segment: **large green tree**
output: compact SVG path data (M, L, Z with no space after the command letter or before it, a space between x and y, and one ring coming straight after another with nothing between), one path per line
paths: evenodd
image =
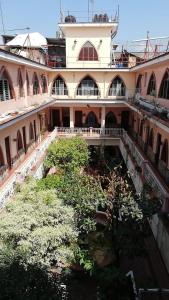
M79 137L74 137L72 138L63 138L58 140L50 145L48 149L47 156L45 161L45 165L49 168L54 166L58 168L67 172L79 170L79 168L84 167L88 164L89 155L88 148L87 144L85 140Z

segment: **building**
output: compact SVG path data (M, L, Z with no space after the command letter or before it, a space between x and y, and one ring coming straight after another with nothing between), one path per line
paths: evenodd
M83 23L76 21L73 16L69 16L59 25L62 35L56 39L48 39L45 48L32 45L9 46L5 45L0 51L0 169L1 207L12 192L16 182L38 166L49 143L58 135L81 134L92 143L98 143L102 142L114 145L118 145L129 170L134 173L133 180L137 191L139 192L144 182L148 182L162 202L164 215L160 219L157 215L151 222L152 229L169 272L169 235L166 224L168 220L169 206L169 57L168 52L145 61L135 54L123 53L115 55L113 49L113 39L117 32L118 26L118 19L109 19L107 15L95 15L92 21ZM5 40L11 43L12 37L7 36ZM57 127L57 131L53 129Z

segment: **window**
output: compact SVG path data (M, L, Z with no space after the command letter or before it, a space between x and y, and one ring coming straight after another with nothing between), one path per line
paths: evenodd
M145 72L144 77L144 87L146 87L147 83L147 72Z
M19 98L24 97L24 90L22 76L20 68L18 71L18 94Z
M12 84L10 77L5 67L2 67L0 73L0 101L5 101L15 98L14 90Z
M26 79L27 93L28 97L30 94L30 86L28 73L26 71Z
M46 76L44 75L42 75L41 78L42 92L43 93L47 93L47 85Z
M147 91L147 95L156 96L156 80L155 75L153 72L150 78Z
M97 52L95 48L90 42L86 42L84 46L82 48L79 55L79 60L82 61L98 61L98 56Z
M66 85L65 82L61 76L58 76L54 81L52 89L52 94L55 95L68 95L68 90Z
M33 95L36 95L40 93L40 90L39 81L36 73L34 73L33 78Z
M166 139L163 144L163 146L161 154L161 160L167 164L168 164L168 149L169 151L168 146L168 142Z
M98 87L96 83L90 76L86 76L80 83L77 89L77 95L84 96L98 96L100 94L99 91Z
M165 73L161 83L159 94L159 98L168 99L169 99L169 71L168 69Z
M22 138L20 130L18 130L17 135L17 150L18 152L23 149L23 145Z
M140 74L137 79L136 88L136 92L141 93L141 89L142 79L142 75Z
M140 137L143 137L143 129L144 121L142 120L141 119L139 132Z
M125 84L124 83L122 79L118 76L112 81L112 82L109 89L109 96L125 96L126 92Z
M33 127L32 123L30 123L29 130L29 137L30 141L34 140L34 134Z
M0 167L4 166L4 159L2 149L0 145Z

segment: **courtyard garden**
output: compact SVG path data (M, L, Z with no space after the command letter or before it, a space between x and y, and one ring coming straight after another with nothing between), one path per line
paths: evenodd
M133 300L134 296L131 282L124 271L122 262L133 258L147 256L144 241L150 232L147 220L161 208L157 198L152 198L149 186L145 185L141 194L136 194L131 178L117 150L112 156L112 150L93 147L89 148L85 141L79 137L67 139L61 139L51 144L48 150L44 163L47 175L39 181L33 178L27 178L24 184L17 185L15 196L0 214L0 299L7 300L48 300L60 300L64 299L77 300L98 300Z

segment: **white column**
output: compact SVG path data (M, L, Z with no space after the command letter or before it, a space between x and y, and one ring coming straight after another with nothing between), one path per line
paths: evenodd
M101 128L105 128L105 112L106 110L104 105L101 110Z
M73 107L70 107L70 128L74 128L74 111Z

